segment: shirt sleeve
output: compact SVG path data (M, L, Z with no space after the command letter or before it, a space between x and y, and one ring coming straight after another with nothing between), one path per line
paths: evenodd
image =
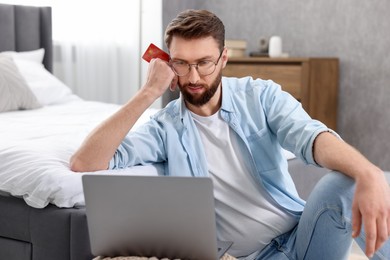
M163 130L156 120L151 119L150 121L141 126L136 130L129 133L124 139L117 149L113 157L109 163L109 169L120 169L138 165L146 165L165 161L166 158L163 139Z
M292 152L305 163L320 166L315 162L313 152L314 141L319 134L323 132L328 131L339 137L337 133L318 120L312 119L303 108L300 102L295 99L292 95L282 90L280 86L272 81L267 81L266 87L262 91L261 98L267 118L270 129L277 137L278 141L283 148Z

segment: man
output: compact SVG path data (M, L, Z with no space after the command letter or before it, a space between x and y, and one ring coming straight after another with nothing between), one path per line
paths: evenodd
M71 159L71 168L75 171L90 171L128 167L133 165L164 162L166 175L210 176L214 182L218 234L219 239L235 241L229 254L241 259L346 259L353 236L364 247L367 255L379 259L387 259L390 254L390 245L387 240L390 234L390 191L383 172L342 140L322 123L311 119L296 100L271 81L255 80L251 78L224 78L221 73L227 62L227 50L224 46L224 25L214 14L203 10L189 10L181 13L167 26L165 40L171 59L169 63L154 58L150 63L146 83L133 98L92 132ZM320 181L306 204L298 196L287 169L287 163L282 154L282 147L291 151L307 163L318 165L334 170ZM169 88L174 89L178 85L182 96L169 104L136 132L128 133L136 121L147 108Z

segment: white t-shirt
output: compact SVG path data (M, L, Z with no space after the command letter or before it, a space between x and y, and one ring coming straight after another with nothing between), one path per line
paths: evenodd
M228 125L221 117L219 111L213 115L208 117L204 117L191 113L196 125L203 143L208 165L208 170L213 181L215 198L218 239L222 240L233 241L234 243L229 251L230 254L236 257L246 256L262 249L274 238L292 229L296 224L296 220L293 216L276 204L267 192L255 182L249 166L243 164L243 155L238 144L240 138Z

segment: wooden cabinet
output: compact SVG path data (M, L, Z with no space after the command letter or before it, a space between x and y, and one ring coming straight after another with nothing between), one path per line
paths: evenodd
M259 58L245 57L247 58L229 58L227 65L223 71L224 76L240 77L249 76L255 78L270 79L281 85L282 89L288 92L301 102L303 107L312 118L320 120L330 128L336 130L337 122L338 85L339 83L339 62L337 58L267 58L263 57Z

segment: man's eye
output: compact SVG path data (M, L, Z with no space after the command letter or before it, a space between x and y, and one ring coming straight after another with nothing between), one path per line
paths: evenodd
M202 61L201 60L198 64L198 66L205 67L209 65L210 63L210 61L206 60Z
M181 61L176 61L172 63L174 64L172 65L177 66L186 66L186 63Z

